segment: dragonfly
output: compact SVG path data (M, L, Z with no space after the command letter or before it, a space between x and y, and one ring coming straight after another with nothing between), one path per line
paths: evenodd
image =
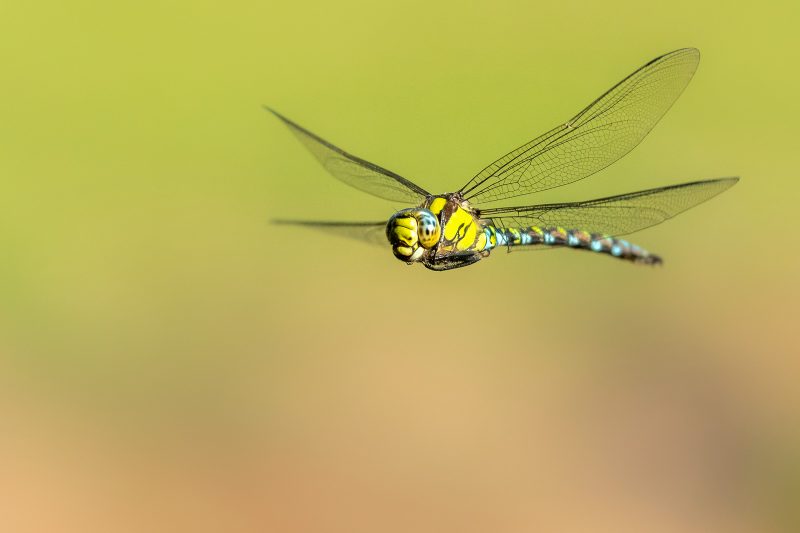
M402 176L341 149L268 107L300 140L330 174L354 188L377 197L411 206L395 213L386 220L361 222L301 220L277 220L273 222L307 227L391 247L395 258L409 264L419 263L436 272L469 266L488 256L493 249L505 246L508 250L566 248L590 251L640 264L661 265L662 258L620 237L656 225L721 193L739 181L737 176L682 183L585 201L491 208L491 204L570 184L606 168L637 146L679 97L695 73L701 56L696 48L682 48L654 58L624 78L567 121L515 149L485 167L454 193L434 194Z

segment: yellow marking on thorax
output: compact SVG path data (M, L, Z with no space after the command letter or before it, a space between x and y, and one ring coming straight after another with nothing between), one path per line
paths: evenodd
M447 202L446 198L442 197L437 197L432 200L430 205L428 209L435 215L438 217L445 206Z
M474 245L478 232L478 226L473 216L467 211L458 206L445 224L443 235L446 241L455 241L455 250L461 251L469 249Z
M475 246L476 250L482 251L485 249L487 240L486 234L484 231L480 231L478 235L478 238Z

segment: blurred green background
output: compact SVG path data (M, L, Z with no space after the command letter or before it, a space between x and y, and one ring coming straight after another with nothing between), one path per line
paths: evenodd
M544 531L797 532L800 483L798 363L798 121L798 6L792 2L764 1L747 8L720 2L444 2L36 2L3 1L0 8L0 522L3 531L216 531L347 532ZM384 250L299 229L269 226L269 218L375 219L403 207L366 196L330 178L280 122L259 107L266 103L339 145L436 191L454 190L492 160L569 117L628 73L659 54L684 46L698 46L704 56L692 84L657 128L625 159L586 181L530 198L531 202L584 199L702 178L742 175L739 185L710 202L631 239L666 258L664 268L643 268L587 253L496 254L472 268L440 274L403 265ZM463 312L458 321L438 318L453 309Z

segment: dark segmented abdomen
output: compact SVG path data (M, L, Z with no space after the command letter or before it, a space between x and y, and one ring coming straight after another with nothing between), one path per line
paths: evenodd
M618 258L644 264L658 264L662 262L661 258L625 240L598 233L589 233L581 230L556 227L497 228L487 225L484 229L487 237L484 252L498 246L526 246L530 245L563 246L608 254Z

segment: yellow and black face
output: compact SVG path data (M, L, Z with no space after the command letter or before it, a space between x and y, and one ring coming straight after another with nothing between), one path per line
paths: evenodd
M438 244L441 234L441 228L437 217L430 211L426 209L413 208L400 211L391 217L387 225L386 234L389 241L392 245L393 253L399 259L409 263L421 260L424 250L432 248Z

